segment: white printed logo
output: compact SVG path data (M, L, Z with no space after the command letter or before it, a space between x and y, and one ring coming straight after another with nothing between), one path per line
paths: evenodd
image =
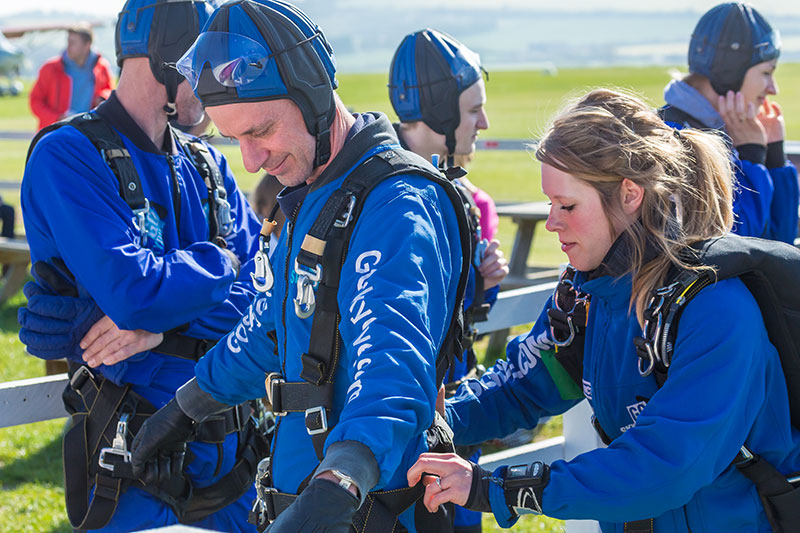
M233 331L227 335L227 347L230 352L238 354L241 350L241 344L248 342L248 333L252 332L254 327L261 327L261 324L257 317L261 316L267 308L266 292L264 297L257 297L255 301L249 306L247 312L242 318Z
M369 278L378 270L374 269L381 260L381 253L375 249L363 253L356 258L355 269L356 273L362 274L358 279L356 287L358 292L349 307L351 323L357 326L360 322L361 332L353 342L353 346L356 350L356 356L354 381L347 390L348 402L354 400L359 396L363 386L360 379L366 368L373 361L367 357L359 359L363 352L373 345L367 341L372 339L369 333L369 326L377 319L373 316L373 311L368 307L365 301L365 296L375 288L369 284Z
M632 419L633 423L626 426L621 427L620 431L624 433L629 429L634 426L639 415L645 406L647 402L641 401L634 404L628 405L626 408L628 413Z
M585 397L589 400L592 400L592 383L586 380L582 380L583 389L583 393Z
M537 337L530 335L517 345L517 353L515 359L497 361L492 370L483 375L479 382L473 381L467 381L469 390L479 397L484 390L499 387L512 379L521 380L537 365L543 351L550 350L553 344L545 330Z

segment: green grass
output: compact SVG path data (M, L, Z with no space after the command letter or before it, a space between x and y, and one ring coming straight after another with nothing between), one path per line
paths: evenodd
M492 125L483 138L534 138L540 135L551 115L564 104L567 97L577 95L589 88L610 85L636 90L656 106L662 103L661 93L670 75L665 67L625 68L566 69L553 76L534 71L494 72L487 84L487 110ZM70 531L63 503L63 485L61 477L60 436L64 421L58 420L0 430L0 514L2 531ZM527 152L480 152L470 167L470 179L500 202L543 200L539 183L539 166ZM25 299L19 294L0 308L0 382L44 375L43 362L27 355L17 337L16 311ZM340 75L340 97L355 111L382 110L394 119L388 100L385 75ZM800 64L781 64L777 76L783 92L776 99L783 107L789 139L800 139ZM0 130L33 131L37 123L29 113L26 95L0 98ZM23 141L0 141L0 181L21 180L28 143ZM556 239L539 227L531 256L533 264L554 265L564 260ZM223 150L242 188L249 191L256 183L259 176L245 173L237 147L224 145ZM514 530L530 533L563 531L563 522L546 518L524 517ZM510 221L503 219L498 234L506 254L510 253L515 227ZM537 438L546 438L561 433L560 419L556 418L547 424ZM20 195L3 190L4 201L18 206ZM484 519L484 531L501 531L488 514ZM487 363L502 354L487 354ZM484 340L479 346L482 352L486 350ZM514 330L518 334L526 330L522 327Z

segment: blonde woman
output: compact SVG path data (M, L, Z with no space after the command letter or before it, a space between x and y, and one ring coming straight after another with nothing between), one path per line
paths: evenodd
M687 260L692 243L725 236L715 242L748 243L746 239L727 235L732 226L732 172L722 139L694 129L674 132L640 99L602 88L584 96L557 117L535 152L542 165L542 188L553 204L545 227L557 234L571 266L530 332L510 342L506 356L480 379L467 381L445 408L458 445L504 436L519 428L533 428L541 417L562 413L586 398L594 410L598 430L609 442L608 447L583 454L571 461L503 467L491 474L453 455L424 454L408 473L410 485L426 479L425 503L431 510L448 501L494 514L499 524L509 528L522 513L541 513L561 519L598 519L604 531L767 531L770 526L756 486L731 463L741 462L740 447L760 455L760 465L773 465L790 498L799 498L784 476L800 470L800 433L791 427L787 389L778 353L769 340L757 301L739 278L721 279L698 292L684 308L667 373L656 371L638 353L633 339L641 335L645 317L651 318L650 295L672 278L670 272L708 273L708 268Z

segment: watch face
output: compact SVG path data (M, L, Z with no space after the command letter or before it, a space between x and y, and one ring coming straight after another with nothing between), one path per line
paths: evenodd
M507 468L507 478L512 478L525 477L528 465L517 465Z

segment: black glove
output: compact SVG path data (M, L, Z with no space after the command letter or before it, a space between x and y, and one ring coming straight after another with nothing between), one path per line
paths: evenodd
M312 532L319 533L349 533L352 524L353 516L358 508L358 499L347 490L328 480L324 479L314 478L293 503L268 527L267 531L278 533Z
M193 438L194 428L194 420L187 415L180 407L176 399L172 400L145 421L136 435L131 446L131 463L134 475L146 482L155 482L165 479L170 473L182 471L185 443Z

